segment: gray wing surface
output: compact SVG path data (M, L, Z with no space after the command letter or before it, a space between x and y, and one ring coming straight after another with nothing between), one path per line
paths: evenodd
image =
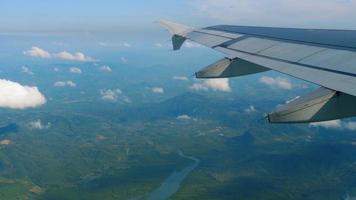
M197 29L162 20L161 24L173 33L173 45L176 50L180 48L186 39L191 40L200 44L214 49L226 55L226 58L196 73L198 78L216 78L233 77L257 73L269 70L273 70L320 85L322 90L335 92L327 102L337 99L337 107L346 102L345 106L350 107L351 112L340 111L334 107L328 106L332 111L325 110L327 106L316 107L312 107L307 105L309 98L304 101L297 101L302 105L308 106L299 106L299 111L296 116L295 104L287 105L283 107L276 112L270 113L269 118L271 122L303 122L322 121L353 116L356 114L356 31L346 30L297 29L287 28L252 27L223 25ZM322 98L317 95L310 95L315 97ZM323 114L319 114L322 108ZM318 90L316 93L323 93ZM341 103L339 99L343 99ZM313 112L309 111L313 108Z

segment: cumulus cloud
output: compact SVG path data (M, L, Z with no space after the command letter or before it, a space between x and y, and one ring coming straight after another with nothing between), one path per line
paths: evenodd
M58 81L54 83L54 86L57 87L76 87L76 83L75 83L72 81Z
M199 15L205 18L213 19L224 22L245 25L256 25L293 26L306 25L305 21L308 21L308 24L313 25L323 24L326 25L333 24L333 26L337 26L339 24L346 24L344 19L354 19L356 16L354 9L356 6L356 1L352 0L316 0L312 1L304 0L272 0L268 1L262 0L211 0L192 0L191 4L196 10Z
M28 56L35 57L44 58L48 59L52 57L50 53L49 52L44 50L40 48L35 46L30 49L26 51L24 51L24 54Z
M104 90L106 89L102 89L101 91L100 89L100 93L101 95L103 100L108 101L116 101L118 97L118 96L122 94L122 91L119 89L112 90L110 89Z
M0 79L0 107L4 108L19 109L33 108L38 107L46 103L46 99L43 94L39 91L37 87L25 86L22 85L18 83L14 82L8 80Z
M184 76L175 76L174 75L173 80L188 81L188 77Z
M252 106L250 106L247 108L245 110L246 113L252 113L257 111L255 107L251 105Z
M160 87L155 87L151 89L153 90L152 91L153 93L162 94L164 93L164 89Z
M82 74L82 70L81 69L76 67L73 67L69 69L70 73L77 74Z
M328 129L338 129L342 127L342 121L340 120L333 120L331 121L320 122L312 123L309 125L312 127L320 127Z
M208 79L198 83L193 84L190 88L193 90L200 91L207 91L209 90L226 92L230 92L231 90L229 82L229 79L225 78L221 78L223 79Z
M63 60L73 61L90 62L94 61L96 60L80 52L72 53L66 52L68 51L64 51L59 53L53 54L53 57L56 58Z
M356 131L356 122L347 122L345 125L346 129L353 131Z
M177 116L177 118L175 119L180 120L189 120L192 118L188 115L184 114L184 115Z
M101 97L104 101L113 102L115 102L119 100L126 103L130 103L131 101L128 97L124 95L122 91L119 89L101 89L100 91Z
M278 77L275 78L266 76L262 76L259 81L264 84L270 86L272 88L276 89L280 89L289 90L293 88L293 86L291 82L287 79L286 78Z
M22 66L21 69L21 73L30 74L28 75L33 75L34 74L28 67L24 66Z
M81 52L72 53L65 51L64 51L57 53L51 53L45 50L38 47L32 47L32 48L26 51L24 51L24 54L28 56L42 58L47 59L54 58L62 60L71 61L90 62L94 61L96 60L89 56L88 56Z
M6 140L1 140L0 143L0 145L9 145L13 142L11 140L5 139Z
M28 128L32 130L41 130L50 128L51 124L50 123L44 124L42 122L39 118L38 120L32 121L27 124Z
M341 120L334 120L330 121L322 122L310 123L309 127L319 127L327 129L333 129L344 130L355 131L356 129L356 122L351 122L353 121L348 122L344 122Z
M104 65L100 67L99 70L105 72L112 72L112 69L108 66Z

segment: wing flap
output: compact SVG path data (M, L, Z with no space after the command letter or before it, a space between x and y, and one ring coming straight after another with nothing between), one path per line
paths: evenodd
M258 73L263 72L270 70L270 69L251 63L241 59L235 59L233 60L226 58L223 59L216 62L211 65L210 65L196 73L196 78L227 78L241 76Z
M303 97L297 99L285 105L280 108L275 112L269 114L268 118L271 123L297 123L314 122L325 121L349 117L356 115L356 108L353 103L356 101L356 97L321 87L315 91Z

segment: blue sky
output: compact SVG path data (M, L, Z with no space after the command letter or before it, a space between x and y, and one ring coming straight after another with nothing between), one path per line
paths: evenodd
M132 0L128 1L112 0L7 0L2 0L0 3L0 31L118 31L125 32L152 30L154 21L163 18L169 19L190 24L194 26L201 26L222 23L249 25L315 27L322 28L341 28L356 29L356 12L353 11L356 6L356 0L315 0L311 1L305 0L195 0Z

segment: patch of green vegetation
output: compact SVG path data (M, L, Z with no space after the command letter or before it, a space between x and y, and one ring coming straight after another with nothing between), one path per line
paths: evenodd
M174 172L189 166L192 161L181 157L177 152L182 151L187 155L197 157L200 161L199 165L182 183L180 189L171 199L297 199L341 199L355 188L356 173L356 147L351 142L356 140L353 133L313 132L306 126L271 125L264 122L257 122L261 116L257 114L249 115L243 112L242 104L219 97L213 98L200 95L187 94L160 103L114 109L107 107L94 108L89 104L79 104L78 109L65 105L60 105L47 111L29 111L20 116L15 112L8 114L9 118L0 120L2 124L17 121L18 131L4 134L1 139L9 139L11 143L0 147L0 166L4 184L0 183L0 199L78 200L105 199L129 199L139 197L145 197L160 186L163 181ZM51 123L50 128L32 129L27 126L28 121L37 119ZM191 119L179 120L175 117L185 114L190 115Z

